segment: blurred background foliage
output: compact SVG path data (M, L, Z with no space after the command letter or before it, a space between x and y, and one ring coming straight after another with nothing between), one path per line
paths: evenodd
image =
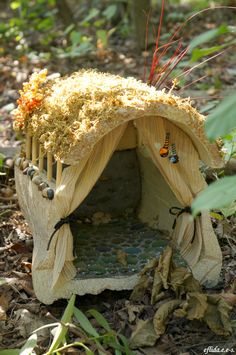
M11 77L20 88L22 83L35 68L47 66L50 74L57 72L64 74L82 68L95 67L100 70L135 76L147 80L150 74L149 70L151 66L160 19L162 0L0 0L0 56L5 59L0 64L3 75L7 78ZM158 65L155 71L161 73L159 81L155 84L157 88L171 88L173 79L178 78L178 93L182 96L189 96L188 90L190 85L199 91L206 92L211 96L211 100L197 101L197 108L204 114L208 113L219 103L219 99L216 95L226 84L232 87L236 70L231 64L231 60L235 63L236 28L235 21L236 9L216 9L218 5L227 6L236 6L236 0L166 0L159 46L165 45L171 42L171 37L179 26L186 23L175 38L176 42L168 47L166 53L158 52ZM236 154L234 140L228 134L224 140L227 159ZM189 46L187 54L175 65L175 61L178 55L177 48L181 42L181 50ZM215 68L208 60L215 56L217 61ZM199 13L189 21L190 16ZM1 90L6 90L3 82ZM217 57L219 52L224 52L221 56ZM4 103L9 101L9 94ZM206 7L211 10L203 12ZM166 63L169 63L164 71Z
M161 0L78 0L17 0L7 1L2 0L0 6L1 10L0 37L1 43L0 54L4 55L9 53L19 56L26 54L30 56L39 55L48 59L55 57L68 57L72 58L82 56L92 52L106 50L110 45L110 39L119 41L128 38L134 39L136 49L140 51L144 50L148 14L151 14L148 21L149 35L148 41L150 45L154 42L153 27L157 27L159 19ZM212 1L202 0L170 0L165 2L165 9L164 26L169 32L168 22L172 25L185 21L192 13L207 7L213 7L219 5L235 5L235 0L216 0ZM215 16L219 24L219 11ZM166 40L163 30L162 41ZM185 14L182 10L186 6ZM178 10L181 4L181 12Z

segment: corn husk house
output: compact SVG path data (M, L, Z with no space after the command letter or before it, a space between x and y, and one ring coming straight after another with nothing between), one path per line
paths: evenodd
M206 187L206 183L199 169L201 161L211 167L222 167L222 161L216 144L210 144L204 134L204 117L193 108L189 101L156 89L133 78L124 78L91 70L78 72L69 76L48 80L45 71L33 74L29 82L24 85L15 113L15 128L25 133L24 150L16 160L15 169L16 187L20 205L33 234L34 242L32 272L34 289L39 300L48 304L59 298L67 298L73 293L82 295L87 293L96 294L106 289L120 290L133 288L138 279L139 245L147 238L148 250L141 256L144 264L158 251L158 241L168 234L172 244L177 248L196 278L206 284L213 285L217 283L222 263L221 251L212 227L209 213L205 211L192 220L189 207L197 194ZM112 263L118 262L122 269L112 269ZM102 271L99 259L105 266ZM119 244L119 232L122 236ZM100 256L104 252L104 261Z

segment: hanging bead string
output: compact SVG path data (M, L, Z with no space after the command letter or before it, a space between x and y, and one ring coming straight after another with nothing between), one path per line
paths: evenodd
M166 135L164 144L162 148L160 148L160 156L163 157L163 158L168 156L169 152L169 145L170 133L167 132Z
M169 161L173 164L175 164L179 162L179 158L176 152L176 147L174 143L172 144L171 145L171 155L169 157Z

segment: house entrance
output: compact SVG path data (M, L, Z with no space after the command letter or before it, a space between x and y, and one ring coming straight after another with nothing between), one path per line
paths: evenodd
M116 151L110 160L99 179L87 197L75 212L78 219L71 227L74 240L76 258L75 262L78 272L78 277L107 277L131 274L139 272L148 261L159 256L168 241L165 234L138 219L142 197L142 180L138 157L135 148L130 150Z

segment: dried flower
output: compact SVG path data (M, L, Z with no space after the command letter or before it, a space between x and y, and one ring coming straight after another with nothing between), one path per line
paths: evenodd
M46 80L47 72L47 68L37 73L33 73L30 78L29 81L23 84L23 90L19 91L21 97L17 100L18 106L13 112L14 120L14 130L23 130L26 126L29 115L34 109L40 105L43 99L43 94L41 88L42 83Z

